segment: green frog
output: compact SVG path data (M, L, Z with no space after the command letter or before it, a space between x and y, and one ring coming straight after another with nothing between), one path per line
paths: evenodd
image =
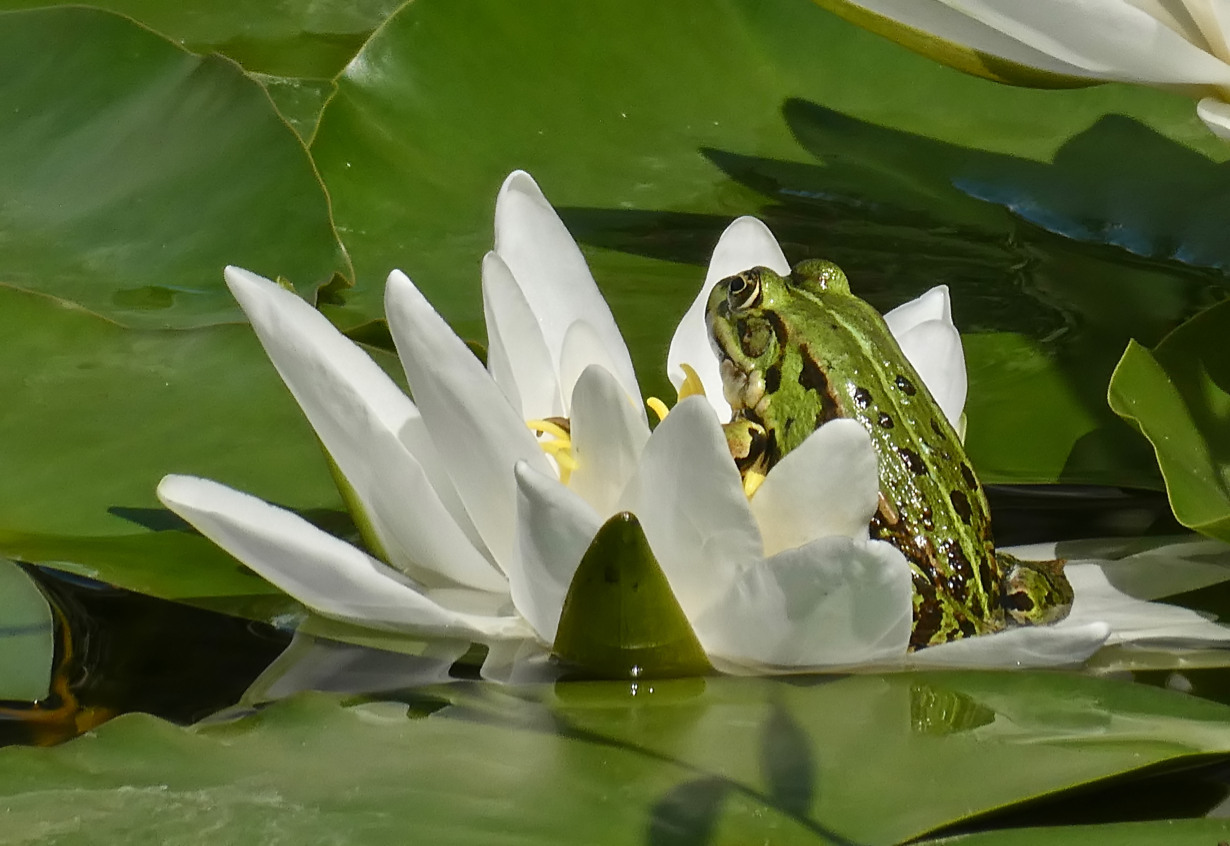
M724 394L734 413L725 428L732 454L746 482L760 478L823 423L836 418L854 418L868 431L878 457L880 490L877 510L870 523L870 537L892 543L908 559L913 579L912 650L1020 625L1048 624L1066 617L1074 595L1059 561L1023 562L994 549L987 500L956 432L897 343L880 314L851 292L846 275L831 261L812 260L799 263L787 278L760 266L718 282L708 300L705 320L720 358Z

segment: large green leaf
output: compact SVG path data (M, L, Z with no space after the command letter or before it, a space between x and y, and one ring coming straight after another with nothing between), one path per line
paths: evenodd
M247 325L227 325L188 330L128 330L60 300L0 286L0 392L6 413L0 415L0 528L58 535L116 535L151 528L182 527L158 502L153 491L166 473L187 473L214 478L276 502L304 509L341 506L314 435Z
M1134 341L1129 344L1112 378L1107 400L1113 410L1134 424L1153 444L1174 513L1185 526L1230 542L1230 356L1226 353L1230 321L1230 300L1205 310L1172 332L1152 351Z
M135 837L153 842L197 841L205 828L212 841L328 841L467 843L895 843L981 812L1161 762L1230 749L1227 708L1140 686L1056 674L956 673L853 678L817 683L727 679L624 683L563 683L550 688L505 689L488 685L456 685L413 693L410 709L390 702L339 708L338 699L317 695L289 699L236 722L179 730L142 714L120 717L84 738L52 750L0 750L0 821L9 843L108 843Z
M248 70L287 77L328 78L338 73L355 54L372 30L405 0L291 0L277 3L253 4L230 0L196 0L192 2L165 3L158 0L101 0L90 5L126 15L197 53L219 52L241 63ZM0 0L0 10L25 9L49 5L39 0Z
M926 846L1032 846L1043 843L1053 846L1155 846L1163 843L1167 846L1208 846L1225 842L1230 834L1230 821L1222 819L1182 819L1135 823L1128 823L1000 830L964 836L923 841Z
M332 228L327 199L301 141L278 116L264 90L231 63L216 57L196 57L122 17L82 7L0 13L0 111L7 116L0 142L0 283L53 294L132 326L192 326L239 318L240 312L222 282L222 267L235 263L267 275L286 277L307 294L348 267Z
M52 615L48 602L31 579L13 562L0 557L0 700L34 701L47 697L55 650Z

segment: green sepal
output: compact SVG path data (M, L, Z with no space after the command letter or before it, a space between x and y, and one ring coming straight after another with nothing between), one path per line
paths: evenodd
M360 538L367 551L375 557L386 563L390 560L388 554L376 533L372 521L363 506L356 491L346 478L328 450L318 438L323 453L330 473L345 507L359 532Z
M604 679L669 678L702 675L713 670L648 543L636 516L625 511L610 518L599 530L579 564L565 598L553 648L555 655L585 676Z

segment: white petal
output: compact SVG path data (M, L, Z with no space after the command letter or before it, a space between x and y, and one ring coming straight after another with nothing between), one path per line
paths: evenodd
M620 387L627 405L643 423L646 419L646 411L639 394L630 394L618 379L618 365L610 357L596 329L586 320L576 320L569 328L565 335L560 355L559 374L561 390L566 400L570 400L574 394L578 380L586 369L593 367L606 370ZM569 406L566 413L571 416L572 411Z
M418 409L363 351L337 331L326 318L293 293L248 271L228 266L225 273L227 283L245 311L276 369L299 403L320 440L354 490L392 564L430 584L438 584L441 576L471 586L499 590L502 577L475 546L476 536L436 450L425 431ZM414 515L406 520L412 502Z
M1015 0L945 0L946 4L1030 47L1100 77L1149 84L1230 84L1230 66L1194 44L1143 10L1121 0L1034 0L1026 4Z
M577 567L601 525L600 516L575 494L555 479L536 472L524 464L518 464L515 471L518 488L518 528L519 551L518 566L509 570L510 587L514 603L538 634L541 642L553 643L564 600Z
M612 372L628 394L639 397L640 392L626 345L577 245L554 210L530 175L522 171L515 171L507 177L497 196L495 216L495 250L511 271L536 317L549 350L558 365L566 332L575 320L586 320L594 328L604 350L603 358L611 362Z
M743 571L721 599L694 623L703 646L724 670L767 671L774 669L829 668L900 660L906 653L912 625L912 593L910 567L899 551L883 541L866 543L831 536L782 553Z
M907 658L906 665L916 667L982 668L1041 667L1076 665L1087 659L1106 642L1110 634L1110 628L1105 622L1090 622L1079 625L1028 626L1008 629L995 634L962 639L916 651Z
M598 366L589 366L577 381L571 400L571 432L573 455L577 463L568 485L600 514L614 514L617 499L635 470L640 453L649 437L649 430L639 411L640 403L635 406L608 370Z
M524 624L519 618L472 615L454 612L435 603L406 582L399 574L347 543L320 530L293 513L211 481L193 477L171 475L164 478L156 490L161 501L222 548L281 589L322 615L366 626L407 629L448 636L511 637L524 633Z
M761 560L762 543L719 423L701 396L683 399L654 431L641 454L639 467L620 499L619 510L630 510L638 517L652 549L689 619L694 619L724 594L741 569Z
M766 557L827 536L866 539L869 522L877 506L879 487L877 456L865 429L855 420L837 419L823 425L775 465L749 503L762 533Z
M1197 113L1200 118L1214 134L1223 139L1230 140L1230 104L1223 100L1210 97L1206 97L1197 103Z
M716 246L700 291L679 324L672 339L668 356L668 377L678 390L686 377L680 365L688 364L695 370L705 388L706 395L721 420L726 421L732 412L723 397L718 361L712 349L705 322L705 311L710 290L722 279L757 266L764 266L781 275L789 274L790 267L774 236L760 220L745 216L737 219L726 228Z
M884 314L884 319L893 335L898 339L906 332L927 321L940 320L952 325L950 292L947 285L937 285L918 297L904 303Z
M903 352L918 373L951 424L960 431L960 422L967 394L967 375L960 335L952 325L938 320L932 320L917 325L896 338Z
M942 0L850 0L851 4L864 8L918 30L933 34L950 43L966 46L989 55L1001 57L1025 66L1071 76L1091 76L1090 71L1062 61L1044 52L1035 49L946 5Z
M565 414L556 366L534 314L524 295L504 261L495 252L489 252L482 262L482 290L488 341L487 363L493 379L524 419L540 419Z
M521 416L512 408L484 368L404 274L395 270L386 284L386 314L409 383L434 443L444 458L457 491L486 545L502 568L515 550L515 484L512 467L522 459L545 474L550 467Z
M1114 588L1098 564L1068 564L1065 570L1076 594L1071 613L1059 626L1078 626L1085 622L1100 621L1112 627L1109 643L1114 644L1144 640L1188 640L1230 643L1230 628L1211 622L1196 612L1186 608L1136 599Z

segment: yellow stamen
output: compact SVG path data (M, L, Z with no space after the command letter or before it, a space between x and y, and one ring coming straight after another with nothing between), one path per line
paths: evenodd
M680 368L685 372L685 379L678 391L678 400L681 401L686 398L695 395L705 395L705 390L700 378L695 371L689 364L681 363Z
M572 451L570 432L563 426L550 420L536 419L527 421L528 428L539 436L550 435L554 440L539 441L539 445L542 451L554 459L559 469L560 480L564 485L568 484L572 473L577 468L577 463Z
M650 397L645 401L648 408L654 412L660 422L665 419L669 412L669 408L663 401L656 397Z
M749 470L743 480L743 487L746 497L750 499L766 478L765 474Z

